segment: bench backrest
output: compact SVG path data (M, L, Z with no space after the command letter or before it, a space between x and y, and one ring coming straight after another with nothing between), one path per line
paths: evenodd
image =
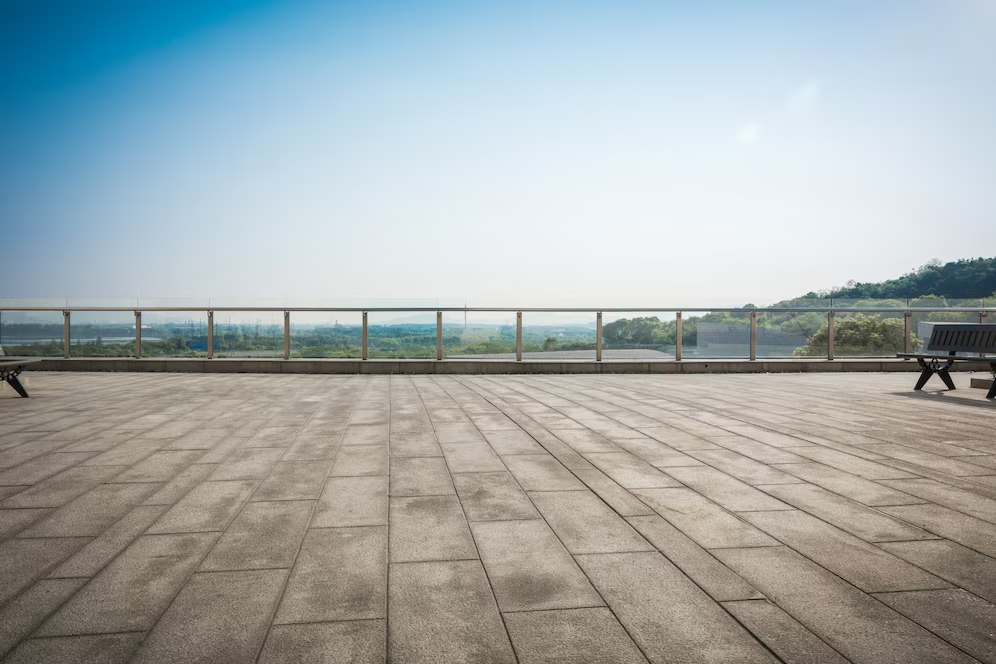
M931 337L926 350L933 351L988 353L996 353L996 324L934 323Z

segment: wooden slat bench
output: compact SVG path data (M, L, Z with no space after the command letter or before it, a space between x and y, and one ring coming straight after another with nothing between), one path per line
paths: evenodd
M28 364L39 361L34 359L24 360L6 360L0 357L0 380L5 380L22 397L27 397L29 396L26 390L20 382L17 377L20 373L26 369Z
M996 353L996 324L936 323L933 327L931 337L923 353L898 353L896 357L915 358L923 370L914 389L920 391L932 375L937 374L949 389L954 390L955 386L948 372L956 361L987 362L996 373L996 357L976 357L956 356L957 352L984 353ZM996 382L986 396L990 399L996 398Z

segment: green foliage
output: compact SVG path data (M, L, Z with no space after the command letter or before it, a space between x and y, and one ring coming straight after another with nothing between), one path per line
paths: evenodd
M836 298L876 299L895 298L917 298L929 295L934 295L952 299L972 299L996 296L996 258L981 258L963 259L945 264L934 260L899 278L878 283L849 283L843 287L830 290L819 295Z
M874 357L889 356L902 351L905 340L905 328L903 320L894 318L881 318L876 315L852 314L835 319L834 349L837 356L869 356ZM826 357L828 352L829 328L825 322L808 340L806 346L797 350L795 355L813 357ZM919 342L913 334L912 344L914 348Z

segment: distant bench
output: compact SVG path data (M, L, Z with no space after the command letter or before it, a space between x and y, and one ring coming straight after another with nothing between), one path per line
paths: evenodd
M920 391L932 375L937 374L949 389L954 390L955 386L948 372L956 361L988 362L996 374L996 357L975 357L955 356L959 352L982 353L996 353L996 324L968 324L938 323L933 325L931 337L923 353L898 353L897 357L916 358L922 370L920 377L914 389ZM996 380L986 396L990 399L996 398ZM935 351L947 351L946 355Z
M0 359L0 380L5 380L13 389L19 393L21 397L29 397L28 393L20 382L17 377L21 372L25 370L28 364L39 361L40 360L4 360Z

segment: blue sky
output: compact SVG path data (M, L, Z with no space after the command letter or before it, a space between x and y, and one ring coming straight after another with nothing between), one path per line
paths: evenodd
M894 277L929 260L996 254L996 7L991 0L783 2L238 2L234 0L65 3L3 0L0 24L0 223L3 244L20 248L0 264L0 298L174 298L331 304L376 300L463 302L479 306L653 306L764 303L843 283Z

